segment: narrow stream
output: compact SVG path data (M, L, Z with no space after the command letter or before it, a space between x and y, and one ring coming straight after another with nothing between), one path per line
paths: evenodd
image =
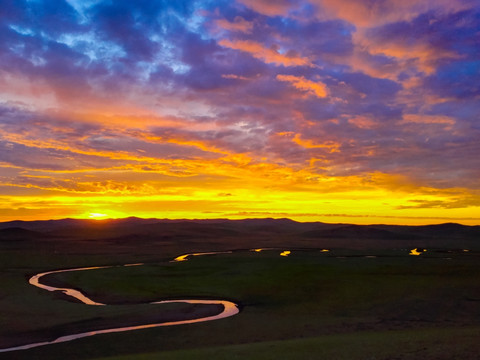
M224 300L207 300L185 299L179 299L177 300L168 300L153 302L151 304L181 303L213 305L222 305L224 309L217 315L210 316L188 320L184 320L156 323L99 330L92 331L62 336L52 341L47 341L0 349L0 352L5 352L28 349L47 345L65 342L100 334L116 333L158 327L197 323L209 321L217 320L235 315L239 313L238 305L232 302ZM89 267L50 271L41 273L33 276L29 279L29 283L32 285L48 291L60 291L67 295L79 300L85 305L104 306L107 304L96 302L88 297L80 291L69 288L60 288L46 285L41 283L41 278L47 275L55 273L111 268L115 266L100 266L98 267ZM195 256L211 254L217 254L213 252L209 253L184 254L173 261L186 261L188 256ZM140 266L144 264L127 264L122 266Z
M183 320L122 327L91 331L62 336L54 340L34 343L1 349L0 353L19 350L24 350L47 345L65 342L96 335L102 334L123 332L151 328L157 327L190 324L216 320L229 317L239 313L238 305L230 301L224 300L208 300L186 299L179 299L177 300L168 300L153 302L149 304L181 303L213 305L223 305L223 311L217 315L210 316L188 320ZM61 288L47 285L42 283L41 280L44 276L57 273L92 270L103 269L115 267L121 267L140 266L144 263L137 263L135 264L129 264L113 266L105 266L87 267L57 270L40 273L31 277L28 282L34 286L49 291L60 291L66 295L74 298L87 305L98 306L107 306L107 304L97 302L89 298L80 291L70 288ZM189 260L189 258L196 256L222 254L229 254L233 251L220 251L217 252L189 253L178 256L170 262L180 262ZM260 252L264 250L273 250L276 248L258 248L249 251ZM280 252L280 256L287 256L291 254L290 250ZM320 252L329 252L325 249Z

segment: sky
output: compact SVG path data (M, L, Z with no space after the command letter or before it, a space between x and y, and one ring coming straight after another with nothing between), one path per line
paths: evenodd
M449 222L480 225L480 2L476 0L275 0L135 0L2 0L0 10L0 221L75 218L118 218L132 216L147 218L289 218L299 221L404 224L425 224Z

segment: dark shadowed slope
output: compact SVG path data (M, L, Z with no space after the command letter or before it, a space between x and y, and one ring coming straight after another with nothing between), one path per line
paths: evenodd
M327 228L323 227L302 233L302 236L310 238L339 238L344 239L348 238L357 239L362 239L403 240L420 238L419 234L407 234L400 231L395 227L388 227L388 230L374 227L375 226L349 225L341 225Z
M8 227L10 228L0 229L0 241L7 241L30 240L38 239L46 237L41 232L28 230L22 228L16 227Z

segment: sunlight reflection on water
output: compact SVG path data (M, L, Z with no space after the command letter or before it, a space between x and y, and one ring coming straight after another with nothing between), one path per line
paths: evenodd
M428 250L424 249L415 248L410 251L409 255L412 255L417 256L422 254L422 253L427 251Z
M170 262L176 262L187 261L189 256L201 256L206 255L225 254L229 254L233 252L231 251L224 251L220 252L210 252L194 253L190 253L178 256L173 260Z

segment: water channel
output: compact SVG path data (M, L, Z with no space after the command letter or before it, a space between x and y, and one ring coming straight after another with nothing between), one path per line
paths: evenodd
M188 324L217 320L229 317L239 313L239 309L238 305L230 301L224 300L208 300L186 299L180 299L176 300L167 300L151 302L151 304L183 303L209 305L223 305L223 311L216 315L186 320L182 320L149 324L97 330L62 336L54 340L34 343L7 348L0 349L0 352L6 352L20 350L24 350L47 345L60 343L101 334L114 333L145 329L158 327ZM68 288L62 288L45 285L40 281L44 276L57 273L103 269L115 267L113 266L100 266L96 267L88 267L48 271L32 276L28 281L32 285L48 291L61 291L66 295L74 298L87 305L100 306L108 305L97 302L89 298L79 290ZM207 253L198 253L181 255L172 261L186 261L189 256L197 256L215 254L228 252L211 252ZM140 266L144 264L127 264L121 266Z
M70 341L91 336L102 334L123 332L158 327L188 324L217 320L233 316L239 313L239 309L238 305L230 301L224 300L215 300L179 299L177 300L166 300L149 303L152 304L183 303L195 304L214 305L223 305L223 311L216 315L193 319L164 322L97 330L62 336L50 341L40 342L0 349L0 353L19 350L24 350L37 347ZM100 306L106 306L107 304L97 302L89 298L80 291L70 288L61 288L47 285L42 283L41 280L44 276L57 273L103 269L115 267L116 266L98 266L94 267L85 267L50 271L37 274L28 279L30 284L39 288L49 291L61 291L66 295L75 298L85 305ZM224 251L220 252L189 253L178 256L170 262L179 262L186 261L190 258L196 256L223 254L233 253L231 251ZM420 255L427 250L415 248L411 250L409 255ZM289 256L292 251L287 250L280 252L280 256ZM145 265L142 262L135 264L131 264L119 265L124 267ZM249 251L260 252L264 250L273 250L273 248L264 249L260 248ZM377 256L364 256L371 259ZM324 249L320 252L328 252L328 249Z

